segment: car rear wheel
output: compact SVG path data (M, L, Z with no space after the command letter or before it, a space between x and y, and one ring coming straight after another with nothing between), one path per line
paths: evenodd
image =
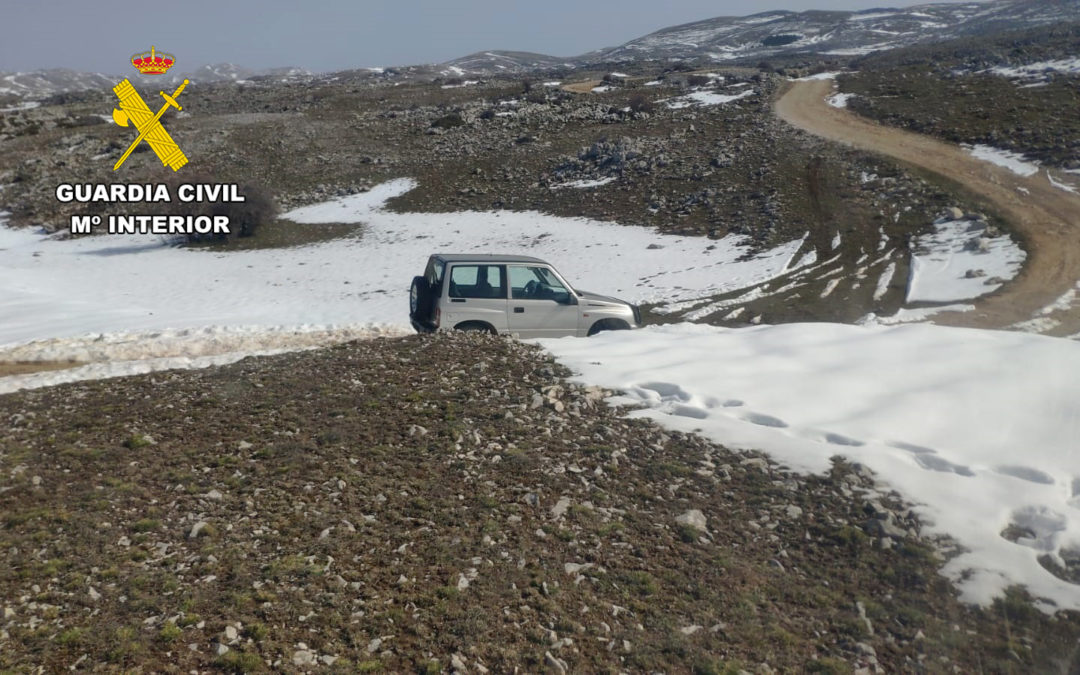
M465 332L481 332L494 335L497 334L496 330L491 326L487 324L478 322L469 322L456 326L454 329Z

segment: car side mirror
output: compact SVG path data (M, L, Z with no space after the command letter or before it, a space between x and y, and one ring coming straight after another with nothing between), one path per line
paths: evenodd
M567 293L565 300L560 301L560 304L571 305L579 305L578 300L576 296L572 293Z

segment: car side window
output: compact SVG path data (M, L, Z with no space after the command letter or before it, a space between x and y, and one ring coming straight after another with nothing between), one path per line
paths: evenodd
M544 267L528 266L510 266L509 271L512 298L517 299L552 300L556 302L564 303L569 300L569 292L566 288L550 270Z
M449 288L449 297L457 298L497 299L506 297L506 278L504 265L456 265L451 270Z

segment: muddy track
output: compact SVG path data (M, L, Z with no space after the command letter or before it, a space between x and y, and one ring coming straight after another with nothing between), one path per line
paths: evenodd
M1022 177L1007 170L974 158L961 148L923 135L879 125L846 110L829 106L825 100L833 91L833 80L793 81L775 103L776 115L790 124L820 137L891 157L905 163L924 168L955 181L992 202L1023 240L1028 256L1020 275L996 293L975 302L976 310L963 313L943 313L935 316L935 323L985 328L1005 328L1017 323L1045 316L1058 323L1044 332L1049 335L1067 336L1080 332L1080 303L1050 312L1042 311L1075 286L1080 278L1080 196L1052 185L1045 169L1030 177Z

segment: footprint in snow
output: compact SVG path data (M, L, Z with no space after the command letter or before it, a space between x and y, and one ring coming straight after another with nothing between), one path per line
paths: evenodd
M939 456L937 451L926 447L900 442L888 443L893 447L904 450L912 454L921 468L938 472L953 473L970 478L976 474L966 466L955 464Z
M1040 470L1019 465L1002 465L994 468L995 472L1030 482L1040 484L1051 485L1055 482L1052 476Z
M741 419L757 425L775 428L787 428L788 424L781 419L767 415L749 412L741 416Z

